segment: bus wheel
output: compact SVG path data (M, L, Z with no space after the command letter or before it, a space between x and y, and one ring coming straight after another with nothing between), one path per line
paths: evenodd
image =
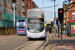
M31 38L28 39L31 40Z
M46 37L43 39L46 40Z

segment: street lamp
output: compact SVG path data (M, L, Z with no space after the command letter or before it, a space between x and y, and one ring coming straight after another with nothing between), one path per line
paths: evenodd
M13 4L14 13L13 11L14 18L14 36L15 34L15 2L17 2L17 0L13 0L14 3Z

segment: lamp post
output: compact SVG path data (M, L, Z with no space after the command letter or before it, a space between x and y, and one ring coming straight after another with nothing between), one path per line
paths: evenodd
M15 2L13 5L14 12L13 10L14 20L13 18L14 24L14 36L15 34Z
M54 20L56 20L56 16L55 7L55 0L54 1Z
M55 0L54 0L54 20L55 20L55 23L56 23ZM56 28L55 28L55 36L56 36ZM56 24L55 24L56 25Z
M17 0L13 0L14 4L13 2L13 6L14 12L13 10L14 20L14 36L15 34L15 2L17 2Z

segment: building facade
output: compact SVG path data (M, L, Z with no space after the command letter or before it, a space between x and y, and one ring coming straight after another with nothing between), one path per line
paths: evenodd
M0 12L3 13L13 14L13 9L12 4L13 6L13 0L0 0L0 9L1 11ZM23 13L21 12L23 12L22 7L23 6L22 3L24 1L20 0L17 0L16 4L15 2L16 7L15 5L16 13L14 13L18 16L23 17Z
M13 3L13 0L0 0L0 28L1 32L0 30L0 35L2 35L6 33L7 31L7 34L13 34L14 31L13 26L13 16L14 18L13 13L13 5L12 7ZM28 17L26 17L27 15L27 10L28 10L32 8L36 8L36 5L33 4L35 3L31 0L17 0L17 2L15 2L15 6L16 4L15 9L15 16L16 14L15 19L15 27L16 25L16 20L19 19L23 18L24 16L24 19ZM6 32L6 28L7 26L7 30ZM16 31L16 30L15 29L15 31Z
M38 8L34 1L32 0L23 0L25 5L24 7L25 11L24 13L25 17L26 19L27 17L27 10L34 8Z
M67 22L74 20L75 20L75 4L71 4L75 2L75 0L72 0L72 3L70 4L63 4L64 12L64 24Z
M17 0L16 4L15 2L16 8L15 6L16 11L15 15L17 16L24 17L26 18L27 14L27 10L32 8L36 8L36 3L35 5L34 1L30 0ZM4 13L13 14L13 9L12 4L13 6L13 0L0 0L0 13Z

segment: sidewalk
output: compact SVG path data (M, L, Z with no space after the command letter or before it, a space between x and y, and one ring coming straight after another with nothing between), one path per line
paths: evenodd
M75 37L70 37L64 34L62 34L62 38L65 39L75 39ZM61 38L61 34L59 38L58 36L58 33L57 32L56 37L54 33L51 37L54 39L60 39Z
M12 36L16 36L14 35L0 35L0 38Z
M71 43L73 44L69 43L67 44L62 44L64 45L58 44L56 44L53 46L54 50L75 50L75 43ZM75 39L75 37L70 37L64 34L62 34L62 39ZM58 36L58 32L55 37L55 35L50 36L54 39L61 39L61 35L59 38Z
M75 43L71 44L62 44L64 45L59 44L55 44L54 49L55 50L75 50Z
M75 43L63 43L63 45L62 45L59 43L51 43L50 45L49 43L47 47L46 45L46 50L75 50ZM59 38L58 36L58 32L55 37L55 33L48 33L50 37L51 35L51 38L49 39L54 40L55 38L55 40L61 39L61 35ZM75 37L70 37L64 34L62 34L62 39L75 39ZM50 41L49 40L49 42L50 42ZM58 41L56 41L56 42L57 42ZM66 40L66 42L67 42L67 41Z

